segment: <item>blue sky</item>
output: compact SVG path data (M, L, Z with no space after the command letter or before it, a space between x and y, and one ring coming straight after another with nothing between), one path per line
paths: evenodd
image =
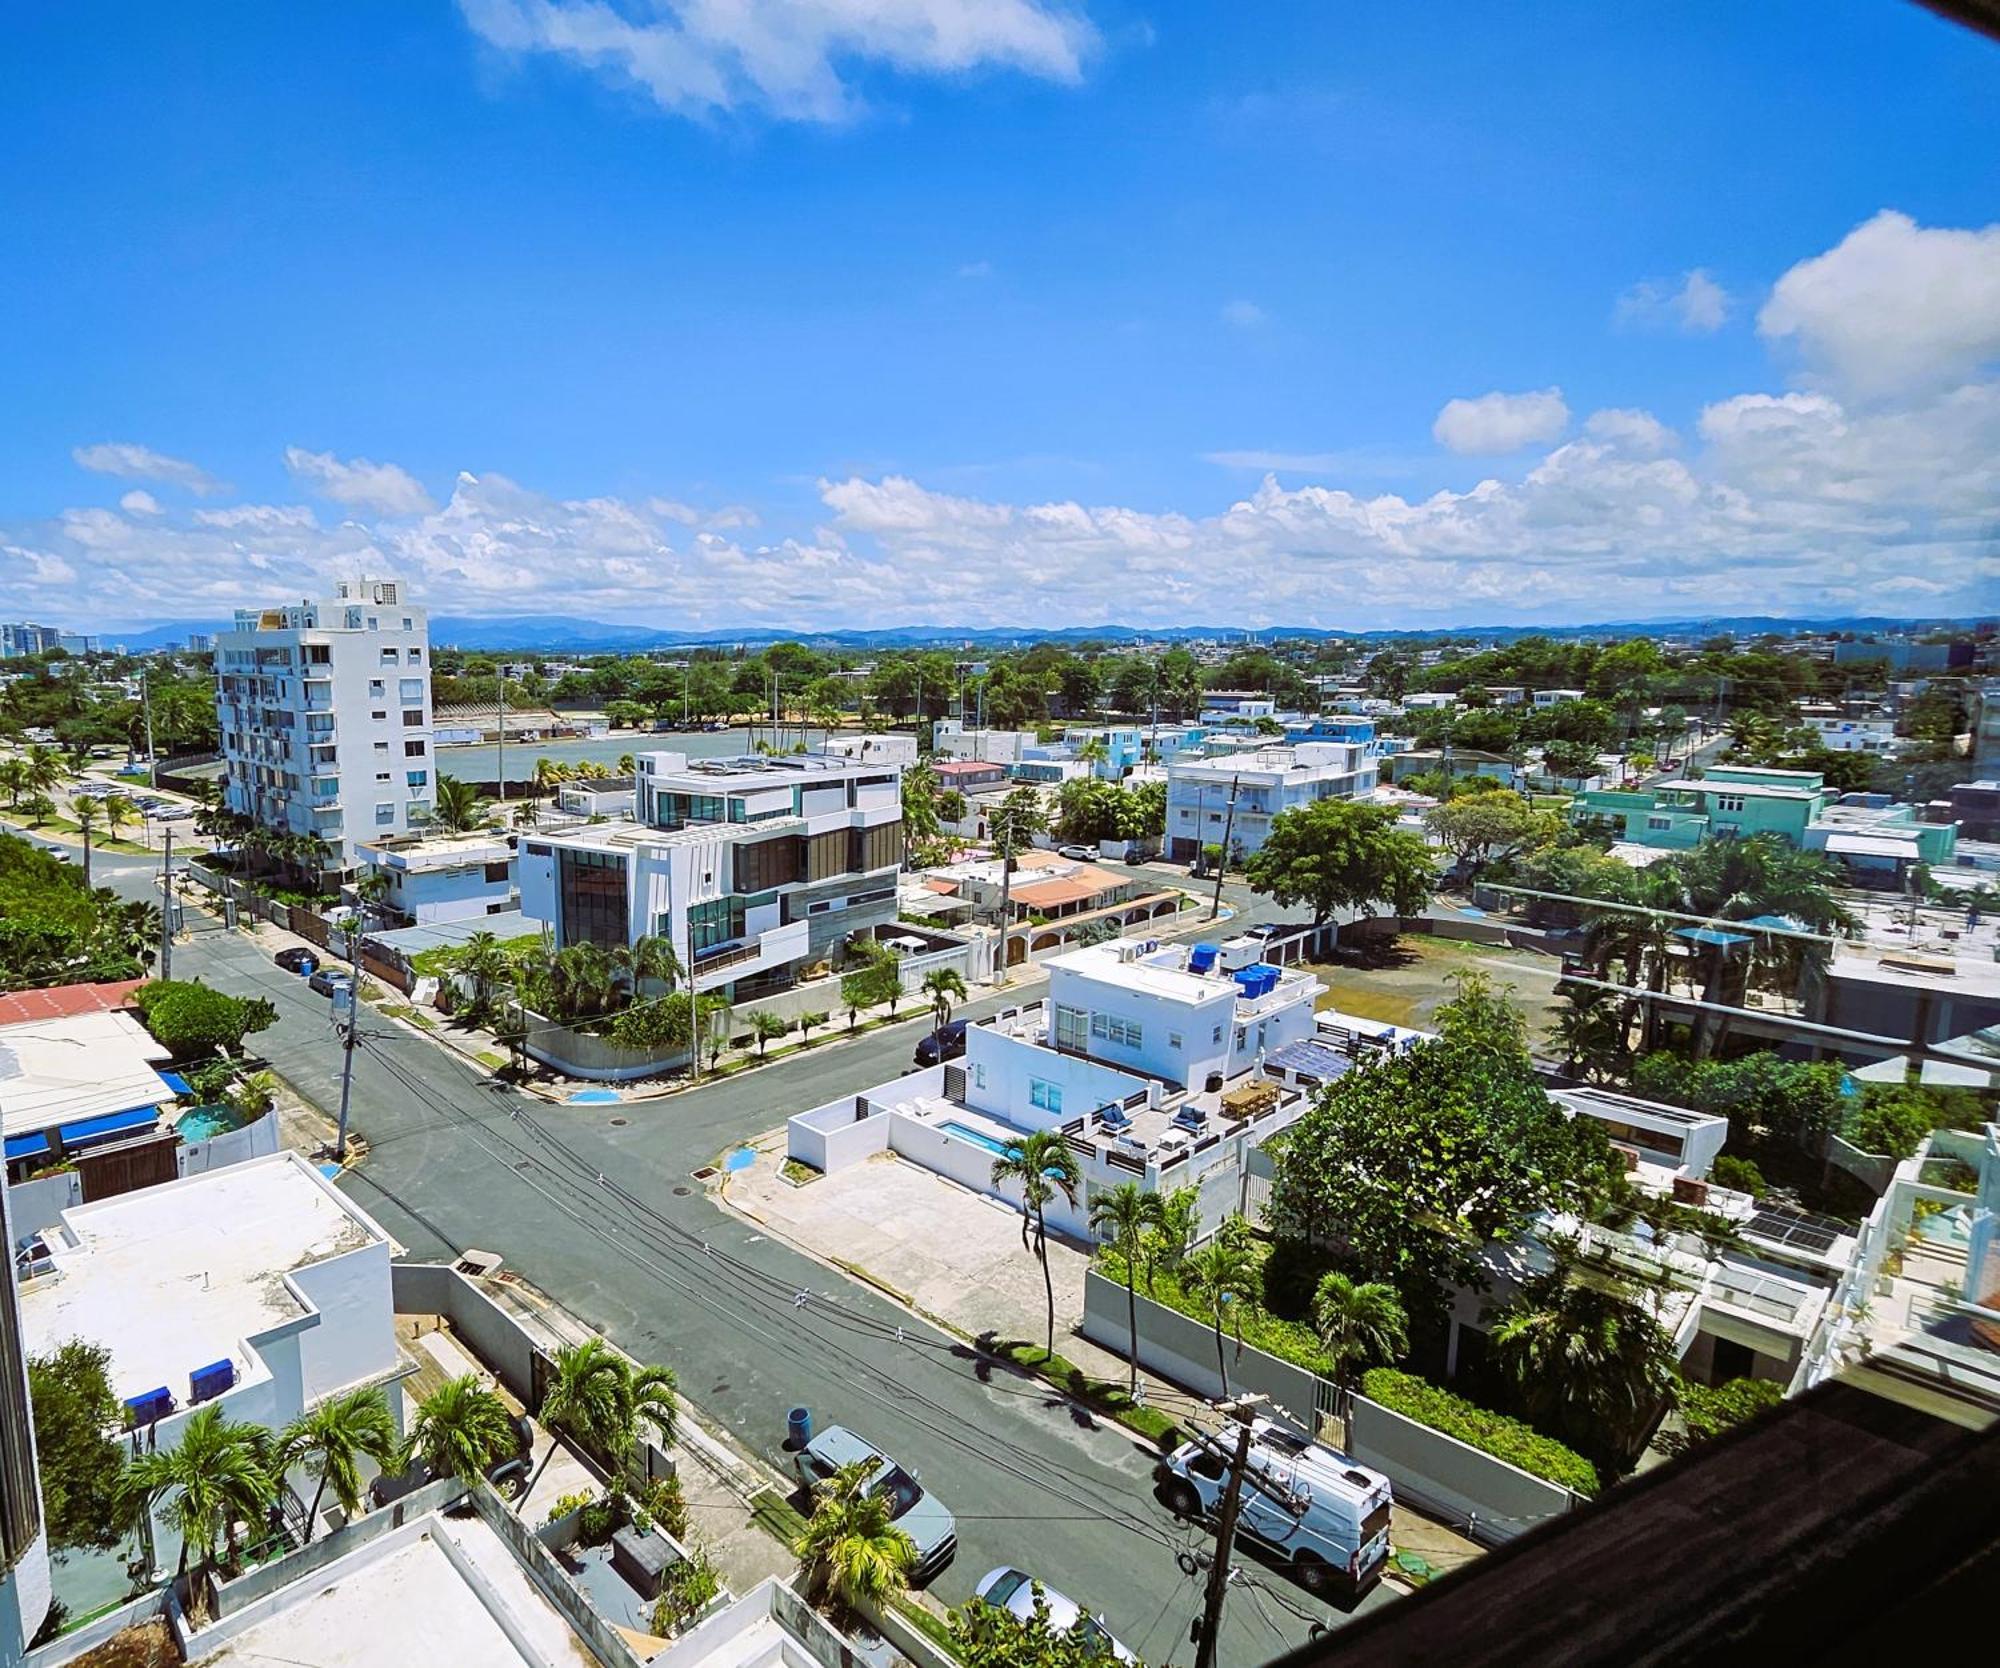
M2000 49L1895 0L1673 7L1136 4L1136 0L464 0L331 7L40 5L9 8L0 37L0 605L84 624L202 616L359 565L395 566L451 612L565 611L672 625L1242 621L1357 626L1784 610L1939 613L1990 607L2000 482Z

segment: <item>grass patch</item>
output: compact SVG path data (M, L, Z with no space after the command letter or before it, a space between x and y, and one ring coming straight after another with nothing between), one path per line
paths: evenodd
M857 1264L837 1256L830 1259L846 1273L906 1306L913 1306L913 1298Z
M751 1502L751 1520L790 1549L805 1531L807 1521L785 1497L774 1489L768 1489Z
M942 1652L955 1660L963 1660L959 1645L953 1635L948 1621L903 1594L897 1594L890 1600L895 1611Z
M497 1052L487 1050L476 1053L475 1058L481 1065L492 1071L504 1070L509 1064L507 1057Z
M990 1345L992 1354L1047 1381L1096 1411L1147 1438L1164 1453L1179 1443L1182 1433L1173 1419L1162 1411L1136 1403L1122 1384L1094 1378L1060 1355L1019 1340L1007 1340Z
M787 1158L780 1168L780 1175L786 1181L796 1186L803 1186L822 1178L823 1174L820 1170L796 1158Z
M441 946L418 953L410 959L411 970L419 976L436 977L451 970L461 952L460 946ZM540 932L519 935L500 941L500 949L509 956L517 957L529 948L539 947L542 941Z

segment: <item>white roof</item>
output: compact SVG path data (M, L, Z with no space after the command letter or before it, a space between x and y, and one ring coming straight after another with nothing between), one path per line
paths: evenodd
M1906 838L1883 834L1832 833L1827 839L1826 848L1831 853L1846 855L1913 858L1919 853L1914 828Z
M574 1668L599 1661L532 1580L500 1536L483 1519L432 1514L367 1545L295 1584L266 1615L253 1608L247 1627L228 1620L207 1632L235 1634L217 1649L198 1633L193 1641L204 1668L260 1668L274 1663L313 1664L317 1668L403 1668L412 1663L508 1668L514 1664Z
M94 1117L167 1103L176 1097L152 1067L172 1057L133 1015L117 1010L22 1022L0 1028L0 1123L9 1137Z
M111 1386L121 1401L163 1385L185 1399L190 1372L228 1357L243 1379L259 1366L248 1340L312 1312L282 1275L388 1239L373 1222L342 1198L303 1160L289 1151L68 1209L61 1234L49 1234L56 1273L24 1283L20 1296L22 1330L30 1353L46 1353L74 1337L109 1349ZM307 1386L309 1396L338 1386Z

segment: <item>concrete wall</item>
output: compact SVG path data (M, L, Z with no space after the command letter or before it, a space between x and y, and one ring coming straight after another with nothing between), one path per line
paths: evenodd
M535 1345L518 1323L474 1284L449 1265L396 1263L390 1269L394 1312L399 1315L442 1315L478 1359L498 1376L508 1390L525 1403L533 1402Z
M280 1146L276 1108L249 1124L201 1142L184 1143L179 1151L179 1173L184 1176L204 1173L278 1152Z
M888 1148L890 1141L888 1120L884 1115L886 1099L907 1100L922 1096L942 1096L945 1067L941 1065L916 1072L883 1088L894 1091L893 1097L873 1098L873 1094L847 1095L788 1119L788 1154L829 1174ZM871 1114L865 1118L856 1115L865 1106Z
M277 1114L274 1109L245 1127L199 1142L182 1144L177 1155L180 1176L204 1173L279 1151ZM72 1171L8 1186L16 1241L55 1226L62 1212L83 1204L81 1176Z
M968 1103L1023 1128L1054 1128L1106 1105L1122 1104L1128 1097L1151 1090L1150 1081L1082 1057L1058 1054L983 1025L968 1028L965 1063ZM1031 1078L1057 1086L1062 1096L1059 1109L1035 1108L1031 1099Z
M454 1502L468 1492L465 1484L453 1476L433 1481L377 1510L369 1511L287 1555L250 1569L232 1580L213 1580L211 1588L217 1619L234 1616L256 1601L341 1559L373 1541Z
M1571 1492L1357 1395L1353 1400L1348 1449L1353 1458L1388 1475L1398 1497L1452 1522L1470 1525L1466 1531L1485 1545L1500 1544L1575 1506ZM1223 1393L1212 1327L1147 1298L1138 1293L1140 1364L1209 1399ZM1294 1424L1317 1429L1320 1409L1333 1405L1332 1387L1311 1372L1249 1345L1239 1350L1225 1330L1224 1346L1230 1391L1261 1391ZM1123 1357L1130 1349L1126 1288L1092 1268L1086 1276L1084 1336Z
M320 1315L320 1323L298 1334L298 1356L303 1406L311 1404L339 1389L382 1377L398 1367L399 1351L395 1336L390 1247L385 1241L373 1241L352 1252L294 1270L287 1277Z

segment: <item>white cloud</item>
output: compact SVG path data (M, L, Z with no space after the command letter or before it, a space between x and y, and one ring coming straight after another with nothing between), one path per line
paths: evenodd
M314 453L292 445L284 454L288 473L318 496L358 509L394 516L420 513L433 507L433 501L420 483L400 466L358 458L342 462L331 453Z
M1250 300L1238 298L1228 302L1219 310L1223 322L1238 328L1254 328L1266 322L1267 316L1263 308Z
M1678 283L1649 280L1634 285L1619 297L1613 316L1620 325L1673 328L1690 335L1713 334L1725 324L1735 308L1735 300L1705 268L1695 268L1682 275Z
M201 496L224 490L221 483L195 463L169 456L142 445L125 442L105 442L73 448L72 457L77 464L87 470L120 478L155 480L178 486Z
M160 504L152 494L142 489L135 489L122 495L119 501L121 507L130 514L151 516L162 513Z
M1593 413L1586 421L1585 432L1590 438L1618 446L1627 453L1638 456L1657 456L1674 449L1679 441L1673 430L1646 411L1634 409L1606 408Z
M1861 397L1942 386L1975 374L2000 357L2000 223L1978 230L1919 227L1908 215L1885 209L1849 233L1835 248L1794 265L1778 281L1757 319L1766 339L1794 343L1806 366L1831 386Z
M1059 82L1075 82L1098 37L1088 20L1058 0L716 0L656 0L640 5L601 0L459 0L467 24L489 45L513 55L549 54L640 89L663 110L690 116L752 108L786 120L830 122L851 118L862 106L849 77L859 65L878 65L906 74L952 75L1000 67Z
M1495 391L1476 398L1454 398L1443 407L1433 425L1433 437L1452 451L1466 455L1503 455L1557 437L1568 423L1569 412L1559 387L1511 395Z
M958 267L956 276L963 280L979 280L992 277L994 269L991 262L985 259L966 263Z

